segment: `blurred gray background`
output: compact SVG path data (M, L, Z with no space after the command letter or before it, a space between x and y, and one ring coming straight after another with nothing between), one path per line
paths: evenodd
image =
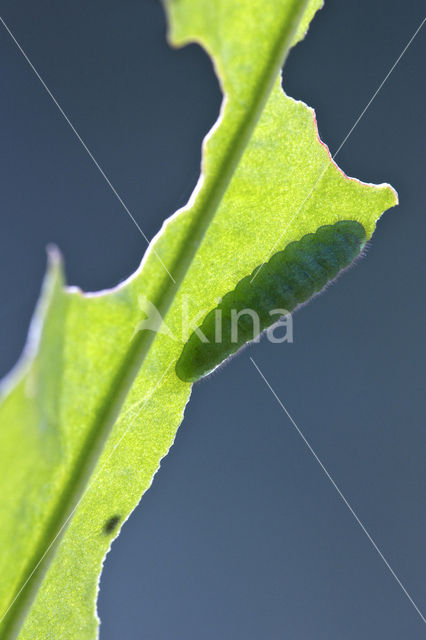
M339 164L348 174L370 182L389 181L399 192L401 205L383 216L366 257L329 290L294 316L294 345L261 344L248 349L208 381L197 384L175 444L141 504L125 526L107 558L100 591L101 639L192 640L360 640L421 640L426 627L333 488L248 359L253 356L420 608L426 609L426 551L424 394L421 377L424 308L419 293L424 251L425 163L425 83L426 31L424 27L339 155ZM164 218L185 203L198 177L201 140L217 118L221 97L210 60L197 45L174 51L165 42L165 17L158 0L75 0L71 2L0 0L0 12L126 202L149 238L157 232ZM56 242L64 254L68 282L90 290L113 286L138 266L146 245L4 29L0 26L0 161L1 259L0 364L2 375L14 364L22 348L45 267L45 244ZM327 0L304 42L291 53L284 74L286 92L316 108L321 136L334 152L424 16L424 0L359 0L355 2Z

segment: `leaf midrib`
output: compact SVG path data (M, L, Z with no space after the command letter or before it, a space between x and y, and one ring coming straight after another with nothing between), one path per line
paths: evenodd
M86 487L133 383L156 337L154 332L139 332L132 341L101 405L67 483L51 515L39 543L37 552L31 557L23 574L32 576L17 592L5 620L2 637L6 640L16 639L37 594L38 589L54 557L55 553L73 513L84 494ZM198 212L190 226L173 263L168 268L174 278L174 283L165 272L157 294L151 301L157 308L161 316L165 317L189 269L208 228L219 206L249 141L291 46L294 37L309 0L291 0L291 7L286 14L282 28L277 30L278 35L252 101L229 142L222 164L208 188L199 192ZM152 251L152 244L147 251ZM48 552L43 556L48 547Z

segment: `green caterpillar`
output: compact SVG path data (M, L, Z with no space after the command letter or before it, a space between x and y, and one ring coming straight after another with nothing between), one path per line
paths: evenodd
M366 234L364 227L356 221L347 220L319 227L316 232L305 235L298 241L290 243L285 249L274 254L268 262L256 267L252 274L243 278L234 289L225 295L219 305L208 313L199 328L207 341L200 337L198 330L193 332L184 347L175 367L178 377L185 382L195 382L215 369L220 363L277 321L270 312L278 307L289 312L321 290L355 259L365 246ZM248 314L238 313L248 309L253 310L259 317L259 330L255 331L253 318ZM221 327L221 337L217 340L217 327L218 317Z

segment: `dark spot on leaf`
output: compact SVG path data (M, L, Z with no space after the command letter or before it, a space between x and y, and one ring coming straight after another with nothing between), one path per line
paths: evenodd
M115 530L121 519L120 515L117 514L112 516L105 522L103 529L104 534L106 535L110 534Z

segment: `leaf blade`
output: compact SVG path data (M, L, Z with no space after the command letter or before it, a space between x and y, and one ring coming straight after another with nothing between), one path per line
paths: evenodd
M75 637L77 623L79 638L94 637L97 625L93 602L102 561L112 539L103 535L105 524L115 513L127 517L151 482L160 461L171 445L191 389L176 379L174 371L166 369L179 355L181 343L173 344L167 336L141 336L136 360L123 358L140 317L138 298L142 293L154 301L162 314L170 307L165 320L174 333L179 333L179 314L188 295L190 316L202 305L214 306L214 301L264 258L292 213L284 210L294 199L299 204L322 168L330 161L326 148L318 141L313 113L304 105L284 96L277 80L268 94L273 72L267 83L262 75L264 94L261 100L253 69L265 56L254 47L268 44L260 35L273 30L270 47L281 51L277 43L285 9L302 3L278 2L262 22L266 6L261 0L234 3L208 2L194 4L189 0L169 3L176 40L195 37L213 54L228 98L220 122L204 147L203 182L195 200L169 221L154 245L157 252L183 284L176 295L151 250L139 271L123 286L102 296L85 296L74 290L65 295L62 333L64 360L61 379L66 381L63 388L47 392L46 407L60 394L60 406L52 422L60 424L55 473L48 474L49 481L75 485L70 469L78 469L91 435L99 437L101 455L88 465L88 473L79 472L84 486L108 462L108 474L102 474L102 485L84 495L47 572L21 634L24 638L56 628L62 638ZM331 218L322 214L325 201L331 207L338 196L345 215L355 202L368 208L363 215L370 232L383 209L395 203L394 194L385 185L379 189L346 178L330 163L330 173L286 239L286 243ZM145 360L124 403L119 420L115 420L133 375L117 394L117 411L110 410L111 434L104 427L104 435L97 433L96 417L112 386L122 384L120 371L138 370L141 359ZM56 503L57 515L44 514L43 504L32 519L42 518L45 527L34 545L42 548L75 505L72 499L67 506ZM248 22L244 39L233 26L241 15ZM259 215L268 219L259 241ZM246 118L250 93L253 104L251 120ZM46 378L36 371L36 380L42 387ZM42 420L37 412L36 431L42 431ZM203 213L194 243L194 225ZM310 2L308 8L311 15L320 3ZM287 33L287 46L294 37L294 27ZM30 553L25 567L32 566L34 554ZM190 251L184 246L189 236L193 245ZM271 68L279 70L277 53ZM235 17L223 16L226 7ZM91 327L88 336L82 332L82 327ZM22 612L26 614L27 606L23 598ZM226 152L233 157L224 163ZM39 354L50 359L42 348ZM296 32L299 39L304 25ZM42 439L41 454L47 440Z

